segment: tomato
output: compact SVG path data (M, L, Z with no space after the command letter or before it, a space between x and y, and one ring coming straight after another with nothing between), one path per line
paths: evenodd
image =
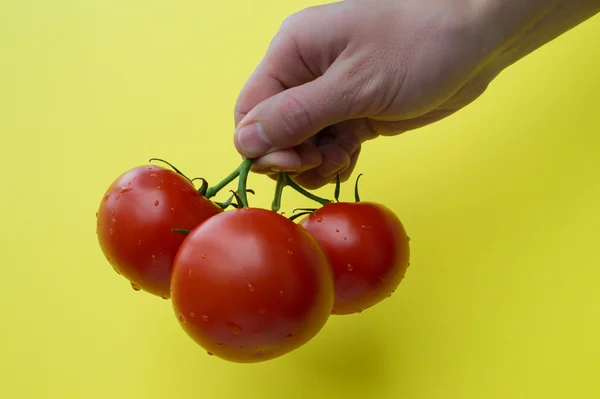
M185 332L198 344L211 354L232 362L247 363L263 361L279 357L304 345L322 329L331 313L334 299L334 285L331 267L323 250L316 240L301 227L283 216L269 210L243 207L213 217L193 230L182 244L174 263L171 289L174 312Z
M185 238L183 234L170 231L174 229L192 229L210 217L222 212L220 207L200 194L189 180L174 171L157 166L148 165L138 167L128 171L116 179L107 190L101 202L97 215L97 236L102 251L115 270L129 281L135 290L142 290L168 300L172 265L178 249Z
M409 265L410 252L409 239L401 222L393 212L383 205L367 202L338 202L325 205L299 222L323 247L332 265L335 278L335 299L333 314L346 314L357 313L380 302L391 295L401 282Z

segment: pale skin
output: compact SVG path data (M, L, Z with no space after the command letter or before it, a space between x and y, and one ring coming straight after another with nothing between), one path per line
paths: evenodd
M363 143L379 136L393 136L431 124L452 114L476 100L502 71L537 49L597 14L600 10L600 0L347 0L341 2L305 9L286 19L262 60L241 91L235 109L235 146L242 156L255 159L253 168L255 172L271 175L284 171L289 173L298 184L314 190L335 180L337 173L344 182L352 174Z

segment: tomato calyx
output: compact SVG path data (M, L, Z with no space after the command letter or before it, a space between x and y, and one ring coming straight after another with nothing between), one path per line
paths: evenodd
M359 180L362 175L363 174L359 174L357 177L355 184L355 191L354 189L355 195L355 202L358 203L362 200L360 200L359 189Z
M202 182L201 187L197 190L199 194L200 194L206 197L206 193L209 186L209 185L206 179L199 177L195 178L194 177L191 181L192 183L197 180L201 181Z
M338 173L336 176L336 185L334 191L334 197L336 202L340 202L339 198L341 190L341 183L340 178ZM355 202L358 203L361 201L359 191L359 180L362 175L363 174L359 174L356 179L355 183L354 192Z
M307 192L309 195L308 197L318 202L323 206L331 203L340 202L341 181L338 173L336 176L336 183L334 191L334 200L332 201L317 197L312 194ZM318 208L297 208L293 210L293 215L288 218L293 221L303 216L314 214ZM359 174L355 182L354 193L354 199L355 203L359 203L361 201L359 191L359 180L362 175L363 174ZM277 196L278 194L281 195L281 187L280 190L276 189L276 199L280 200ZM292 181L286 174L285 181ZM281 178L278 178L278 187L280 186L280 182ZM275 210L275 198L274 203L273 210ZM300 190L305 191L304 189L300 188Z
M167 165L171 168L178 174L186 179L191 183L193 184L193 180L189 178L180 170L171 163L165 160L158 158L150 158L148 162L158 161Z
M201 177L198 177L191 179L180 170L171 163L163 159L159 158L150 158L148 162L157 161L163 163L169 166L175 172L186 179L194 186L194 182L198 180L202 182L200 188L197 189L197 192L201 195L205 197L209 186L207 180ZM226 208L221 208L224 209Z

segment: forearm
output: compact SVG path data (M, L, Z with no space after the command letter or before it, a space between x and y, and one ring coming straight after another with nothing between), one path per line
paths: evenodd
M482 31L487 35L486 46L495 50L497 56L500 55L507 66L561 35L600 12L600 0L472 0L475 17L480 22Z

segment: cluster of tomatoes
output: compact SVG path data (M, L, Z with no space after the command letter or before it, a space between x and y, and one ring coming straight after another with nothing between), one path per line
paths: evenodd
M252 161L245 159L238 168L217 185L210 187L204 179L190 179L173 166L162 160L170 168L150 164L131 169L120 176L111 184L101 201L97 215L97 236L103 253L116 272L126 278L135 290L141 290L172 301L176 318L185 332L211 355L234 362L259 362L279 357L309 342L324 326L330 316L359 313L389 297L399 285L409 265L409 237L397 216L382 204L360 201L357 187L354 202L339 202L339 179L333 201L318 197L298 186L285 174L279 175L272 210L248 206L246 183ZM278 213L282 190L287 185L321 204L318 209L304 209L290 217ZM225 203L215 202L211 198L237 178L237 189ZM193 180L201 180L201 188L196 188Z

